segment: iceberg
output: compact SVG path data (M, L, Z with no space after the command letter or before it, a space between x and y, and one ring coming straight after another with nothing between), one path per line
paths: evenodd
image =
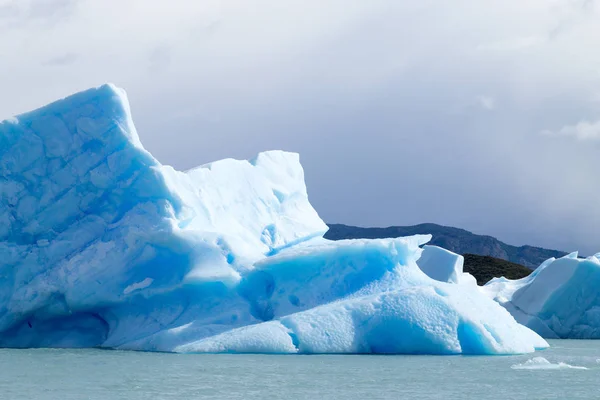
M527 277L517 280L509 280L505 278L495 278L482 287L482 292L506 308L518 322L532 329L545 338L600 339L600 293L598 289L600 282L600 254L586 258L580 258L576 252L558 259L552 258L546 261Z
M277 151L265 152L248 161L225 159L182 172L160 163L144 149L134 126L125 91L105 84L0 123L0 347L89 347L149 351L182 352L485 354L527 353L549 346L538 334L518 323L505 309L479 291L462 269L461 257L445 250L425 245L432 237L425 235L403 238L331 242L322 237L328 228L309 203L298 154Z

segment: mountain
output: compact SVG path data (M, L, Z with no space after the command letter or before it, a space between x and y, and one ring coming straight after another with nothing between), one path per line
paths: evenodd
M443 226L431 223L427 223L411 226L395 226L383 228L367 228L351 226L340 224L329 224L329 230L324 237L334 240L364 238L368 239L407 236L418 234L432 234L433 238L430 244L439 246L462 255L469 254L488 256L518 264L534 269L547 259L553 257L561 257L568 254L564 252L530 246L513 246L505 243L491 236L483 235L478 235L463 229Z

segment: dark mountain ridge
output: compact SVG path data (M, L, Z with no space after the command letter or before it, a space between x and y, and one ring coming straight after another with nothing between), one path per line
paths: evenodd
M383 228L367 228L338 224L329 224L329 231L325 234L325 238L335 240L364 238L369 239L408 236L418 234L431 234L433 238L430 244L442 247L459 254L471 254L496 258L525 266L531 269L535 269L544 261L552 257L561 257L567 254L565 252L525 245L519 247L507 244L491 236L483 235L478 235L463 229L438 225L431 222L412 226L394 226Z

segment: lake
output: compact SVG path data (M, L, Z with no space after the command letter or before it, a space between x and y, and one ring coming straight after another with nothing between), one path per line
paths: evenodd
M83 399L104 400L127 399L303 399L470 399L587 399L600 398L600 341L553 340L550 349L527 355L511 356L389 356L329 355L315 356L281 355L219 355L144 353L90 349L86 350L29 349L25 350L0 349L0 398L12 400Z

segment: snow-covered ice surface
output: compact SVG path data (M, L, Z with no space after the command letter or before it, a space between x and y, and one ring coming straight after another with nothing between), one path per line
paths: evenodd
M474 287L472 277L462 273L462 258L437 247L419 248L431 238L427 235L393 239L331 242L321 238L327 227L309 203L298 155L279 151L265 152L248 161L222 160L184 172L160 164L143 148L132 121L125 93L110 84L71 96L43 108L0 123L0 347L97 347L154 351L201 352L507 354L532 352L548 345L540 336L520 324L503 308ZM427 275L416 265L423 252L428 256L421 261Z
M503 278L495 278L482 287L482 291L505 307L520 323L527 326L546 338L600 339L600 262L597 255L581 259L576 252L559 259L551 258L538 267L530 276L514 281Z

